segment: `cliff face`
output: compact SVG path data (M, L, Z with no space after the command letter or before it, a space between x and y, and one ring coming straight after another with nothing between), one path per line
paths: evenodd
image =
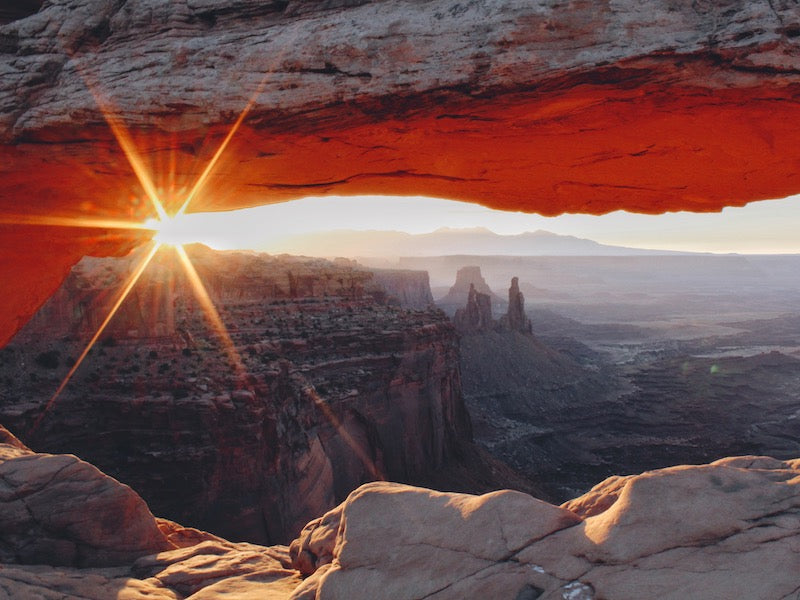
M24 345L13 343L3 351L1 368L7 384L0 395L0 418L39 450L74 453L93 462L138 491L158 514L229 536L263 542L287 540L310 519L331 507L362 482L387 478L405 481L433 481L446 464L458 462L462 447L471 441L470 422L461 399L457 338L446 317L434 309L415 312L384 301L386 295L369 272L317 260L194 250L193 259L230 335L234 352L213 330L169 256L162 257L137 286L137 296L125 302L131 306L111 323L108 335L98 344L34 433L31 425L86 341L78 334L105 315L92 301L106 305L120 268L111 259L86 261L43 312L19 336ZM83 319L76 332L64 317L79 312ZM141 314L154 314L155 326Z
M15 256L20 240L26 250L2 266L4 280L20 282L0 304L3 344L54 290L72 265L84 254L125 253L126 245L143 239L111 229L41 227L40 217L111 219L142 220L153 212L112 130L149 173L156 191L174 209L183 199L244 108L250 109L203 190L193 202L192 210L227 209L324 193L425 195L462 199L500 208L554 214L565 212L712 210L757 199L783 197L800 191L798 170L800 17L792 0L770 0L697 3L632 2L555 4L491 0L454 4L444 0L425 2L205 2L66 0L45 3L40 13L0 26L0 171L1 253Z
M428 273L424 271L381 269L372 269L374 276L374 281L385 290L390 298L397 302L403 307L417 309L425 309L431 307L434 303L430 288Z

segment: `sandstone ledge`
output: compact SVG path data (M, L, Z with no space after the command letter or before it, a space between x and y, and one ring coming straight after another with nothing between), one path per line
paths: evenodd
M726 458L709 465L675 467L602 482L588 494L559 508L511 490L476 496L439 492L392 483L369 483L354 491L342 505L309 524L290 548L233 543L167 523L130 508L131 490L74 457L36 454L11 443L0 445L4 460L0 469L17 474L2 479L0 539L4 552L0 572L0 598L180 599L249 598L308 600L509 598L573 599L709 598L794 599L800 587L800 459L784 462L765 457ZM60 515L62 528L48 530L48 535L25 525L30 518L11 510L20 497L34 489L51 503L42 507ZM89 474L108 491L106 498L124 499L87 510L81 476L68 485L70 469ZM101 553L83 554L76 563L73 550L75 526L80 525ZM144 529L153 543L133 544L124 540ZM55 460L68 465L54 476L41 476ZM8 551L27 544L44 550L36 554ZM117 528L107 529L96 524L116 518Z

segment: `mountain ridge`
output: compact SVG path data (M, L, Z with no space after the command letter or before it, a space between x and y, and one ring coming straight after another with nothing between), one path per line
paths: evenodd
M496 233L485 227L463 228L442 227L428 233L415 234L392 230L361 230L341 229L304 233L284 237L276 241L268 248L268 252L328 256L382 257L452 255L470 254L483 255L534 256L637 256L706 254L671 250L633 248L600 243L590 239L569 235L558 234L541 229L508 235Z

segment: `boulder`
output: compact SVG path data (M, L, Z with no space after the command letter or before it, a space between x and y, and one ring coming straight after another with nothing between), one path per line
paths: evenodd
M128 487L105 475L93 466L71 455L56 455L38 454L11 444L3 443L0 447L0 557L4 563L41 564L87 567L127 564L139 557L171 548L171 544L162 533L144 501Z

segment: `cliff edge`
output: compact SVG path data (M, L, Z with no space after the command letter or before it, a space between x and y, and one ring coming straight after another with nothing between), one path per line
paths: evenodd
M0 592L4 597L172 599L201 600L257 597L278 600L366 599L389 598L404 600L481 598L562 600L727 598L742 597L759 600L794 599L800 586L800 460L780 461L765 457L730 457L707 465L674 467L633 476L609 478L586 495L557 507L516 491L500 491L480 496L446 493L386 482L370 483L355 490L340 506L308 524L290 547L233 543L153 517L131 490L74 457L31 453L12 441L0 444ZM76 539L80 539L91 552L76 552ZM85 510L88 497L93 510Z

